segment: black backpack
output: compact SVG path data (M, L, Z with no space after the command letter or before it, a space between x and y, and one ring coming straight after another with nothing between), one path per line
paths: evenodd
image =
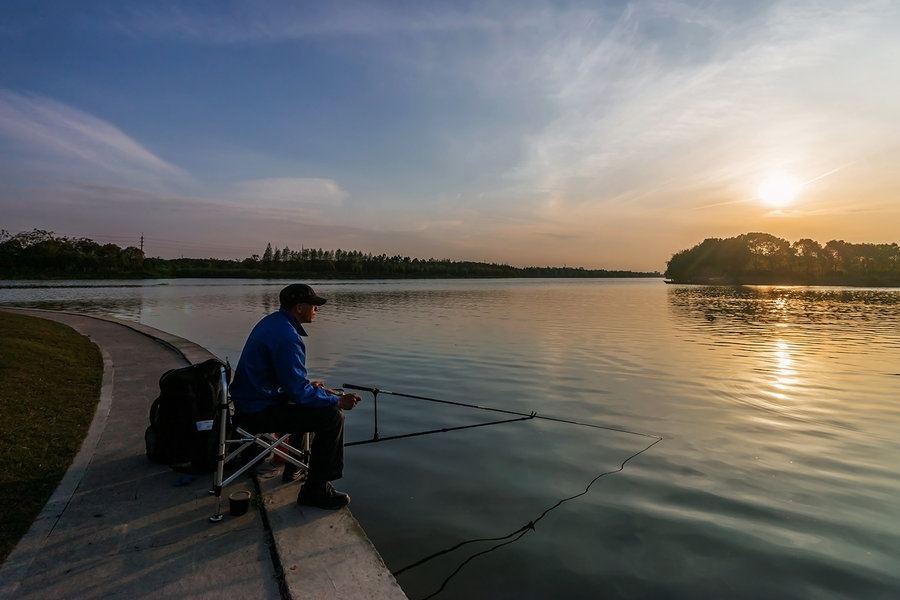
M226 382L230 381L231 366L216 359L210 359L203 362L167 371L159 379L160 394L152 404L149 415L150 425L145 432L146 455L152 461L168 465L177 470L195 473L208 473L214 471L218 449L219 415L218 406L221 401L222 385L221 367L226 368Z

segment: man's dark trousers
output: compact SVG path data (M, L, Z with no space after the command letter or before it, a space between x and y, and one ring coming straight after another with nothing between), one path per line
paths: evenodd
M257 413L235 415L235 423L253 433L290 433L293 440L299 440L304 433L313 433L309 469L307 476L307 484L321 484L341 478L343 473L344 423L344 412L335 405L323 407L308 407L293 403L283 403L266 409Z

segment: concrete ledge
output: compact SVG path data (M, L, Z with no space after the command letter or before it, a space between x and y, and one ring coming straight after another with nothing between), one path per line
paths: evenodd
M348 508L332 511L296 505L298 485L282 483L279 475L260 480L269 522L274 536L288 589L292 598L328 599L341 598L364 598L374 600L406 599L405 594Z

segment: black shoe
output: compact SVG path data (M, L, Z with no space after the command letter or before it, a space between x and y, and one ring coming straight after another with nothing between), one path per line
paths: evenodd
M301 489L298 495L297 504L307 506L313 506L324 509L339 509L349 504L350 498L348 494L336 490L329 481L324 484L316 485L305 484Z
M284 465L282 476L282 482L290 482L297 481L303 478L305 471L289 462Z

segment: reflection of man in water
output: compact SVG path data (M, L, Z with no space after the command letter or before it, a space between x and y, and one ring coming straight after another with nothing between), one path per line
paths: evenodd
M349 495L335 490L330 482L341 477L343 470L343 444L344 410L351 410L362 398L357 394L341 394L325 388L323 382L311 382L307 376L303 323L312 323L319 308L327 300L317 295L309 285L292 283L280 291L280 309L260 320L251 332L244 346L230 389L235 409L235 422L253 432L289 432L296 441L306 432L313 433L309 471L298 495L298 504L331 509L341 508L350 502ZM300 472L288 462L282 478L287 481L298 479Z

